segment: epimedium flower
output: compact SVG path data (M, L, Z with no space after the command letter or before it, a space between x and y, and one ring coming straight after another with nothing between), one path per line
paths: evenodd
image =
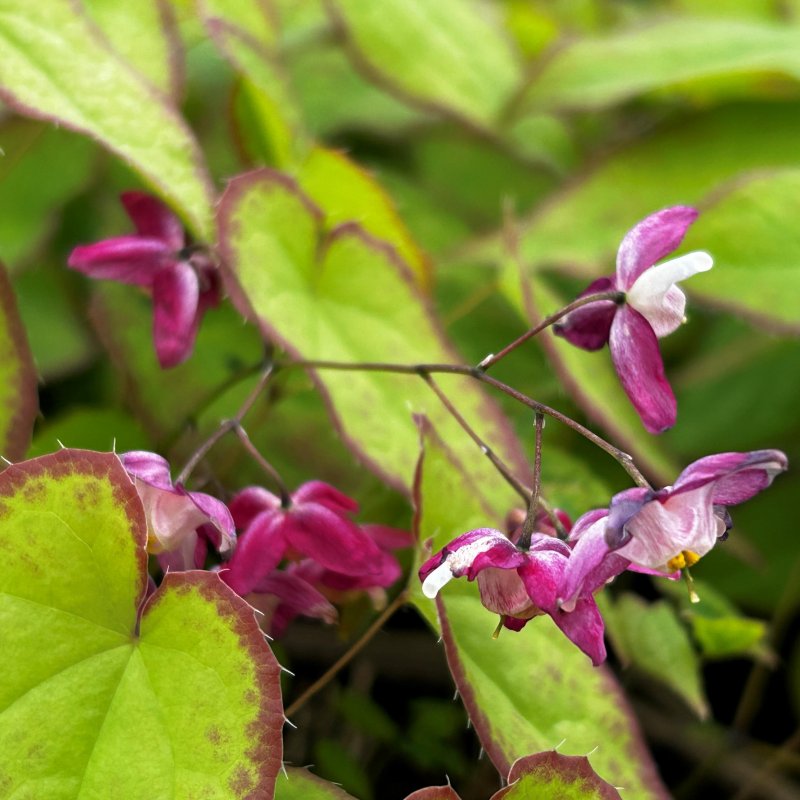
M242 530L236 551L221 576L240 595L248 594L286 558L291 560L312 559L325 569L348 576L379 578L384 568L384 554L376 542L350 517L359 509L356 502L328 484L320 481L312 481L302 485L285 500L260 487L248 487L237 494L230 503L230 509L237 527Z
M586 585L597 587L627 569L673 577L694 564L712 549L717 542L726 538L732 524L727 507L748 500L770 485L775 476L787 469L788 462L784 453L778 450L759 450L748 452L729 452L708 456L692 463L682 472L673 485L657 490L639 487L626 490L614 496L608 509L592 510L577 520L570 534L574 549L565 573L560 598L562 608L568 610L584 595Z
M177 216L158 199L145 193L132 191L121 194L120 199L136 229L136 234L107 239L93 244L75 247L69 257L68 266L93 278L113 280L142 287L151 293L154 308L153 333L156 354L162 368L174 367L186 360L192 353L200 321L206 310L219 304L221 297L221 282L218 271L207 254L197 248L187 247L183 227Z
M260 578L246 598L249 603L263 612L262 628L275 638L282 636L290 622L298 616L317 618L329 623L336 622L338 615L335 605L346 603L363 594L369 596L376 608L382 608L386 601L385 589L401 577L402 571L393 551L412 546L413 538L408 532L380 525L365 525L361 528L380 548L382 555L376 574L350 575L328 569L310 558L290 563L283 569L276 569Z
M677 405L672 389L665 376L658 340L675 331L684 320L686 297L676 283L711 268L714 262L708 253L697 251L660 264L656 263L676 249L698 214L694 208L677 205L652 214L640 222L626 234L618 250L615 274L595 280L580 296L613 290L624 293L624 300L618 303L610 299L593 302L572 311L554 326L554 332L585 350L597 350L608 344L616 372L625 391L649 432L658 434L675 424Z
M568 612L558 605L559 593L571 551L567 544L548 534L533 533L528 550L521 549L500 531L482 527L459 536L421 566L419 573L424 595L432 599L451 579L467 575L468 580L477 580L482 604L489 610L501 615L503 626L515 631L521 630L529 619L547 613L565 635L598 665L605 660L606 652L603 637L604 624L592 594L594 587L587 583Z
M145 510L148 534L147 546L150 553L157 555L163 570L203 569L209 545L225 556L233 549L236 539L233 519L226 505L219 500L205 493L188 491L181 485L172 483L168 462L157 454L144 451L132 451L119 455L124 467L133 481Z

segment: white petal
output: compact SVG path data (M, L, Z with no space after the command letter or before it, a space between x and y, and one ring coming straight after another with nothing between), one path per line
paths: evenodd
M626 302L645 317L652 326L658 337L662 337L675 330L682 323L685 304L685 295L674 284L700 272L708 271L713 265L713 260L707 252L696 251L686 255L647 269L635 281L626 295Z
M425 596L431 599L435 598L441 588L449 582L454 577L449 562L446 560L430 573L425 579L422 585L422 591Z

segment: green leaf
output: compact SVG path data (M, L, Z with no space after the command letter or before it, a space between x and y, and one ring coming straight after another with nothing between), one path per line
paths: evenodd
M203 162L192 134L173 108L111 52L95 34L92 27L69 0L45 0L32 4L18 0L0 0L0 90L11 105L27 115L54 121L95 138L131 165L166 199L175 205L200 237L210 239L213 233L211 191ZM96 91L100 80L103 92Z
M713 253L715 264L711 271L692 280L690 289L697 297L768 326L800 335L800 311L794 301L800 291L800 233L796 224L800 210L800 169L786 169L736 182L728 190L712 199L688 233L683 247L690 250L701 248Z
M685 627L679 620L672 606L664 601L649 604L632 594L623 594L616 603L608 600L601 606L612 639L621 658L651 677L666 684L677 694L703 719L708 715L708 708L703 689L699 659L693 647Z
M520 756L559 745L570 755L592 752L591 763L603 777L624 788L624 800L667 797L643 744L637 726L611 673L604 668L593 668L587 658L544 616L534 619L519 634L504 630L496 641L491 635L497 621L481 604L475 584L460 580L449 583L440 593L436 606L440 628L451 672L484 749L503 776ZM493 523L481 506L483 498L434 438L427 435L415 490L419 538L422 543L432 537L432 552L460 533ZM411 599L428 620L437 628L435 605L416 588Z
M499 791L492 796L491 800L620 800L621 796L616 788L599 777L594 771L588 759L582 756L567 756L554 751L549 751L522 757L514 763L508 776L509 786Z
M0 794L49 800L82 796L140 798L201 796L235 798L270 796L281 761L280 730L283 722L278 666L248 606L210 572L171 573L147 601L146 523L137 492L115 454L64 450L8 468L0 477L0 516L5 558L0 594L4 655L17 666L0 676Z
M90 17L101 29L119 55L164 94L176 100L180 100L183 80L183 52L173 16L163 0L138 0L134 3L120 3L115 0L82 0L82 5Z
M315 147L299 169L297 179L300 186L324 212L326 225L331 228L343 222L355 221L368 233L391 244L405 263L409 265L417 281L424 287L428 287L431 279L429 262L425 255L415 243L390 198L376 180L371 175L341 153L321 147Z
M95 148L86 139L43 123L19 118L7 120L0 130L0 145L4 154L0 161L0 205L4 209L0 219L0 252L13 273L20 262L30 257L32 253L51 232L61 207L84 188L90 178Z
M265 170L233 181L224 196L219 213L225 263L242 289L231 295L244 312L251 307L264 333L305 358L351 363L389 361L398 365L458 361L444 340L395 253L354 224L343 225L322 239L321 214L288 178ZM497 484L497 474L418 376L358 371L317 370L318 381L328 396L345 439L375 471L397 487L408 487L415 467L418 442L412 414L428 414L476 478ZM525 469L507 422L470 379L444 375L436 379L486 441L522 473ZM509 501L511 489L499 485L498 502Z
M163 370L158 364L152 342L152 305L149 299L129 286L108 282L96 287L91 315L119 377L118 390L145 429L156 440L178 434L192 422L194 415L217 396L222 387L250 375L263 356L263 346L255 330L242 324L241 317L227 305L204 314L192 357L182 364L169 370Z
M688 18L670 19L601 37L580 40L559 50L548 60L527 91L526 101L538 108L602 108L648 92L669 89L685 91L699 80L706 93L715 91L711 80L726 79L717 90L727 93L746 77L752 83L757 79L761 88L770 80L782 88L776 78L800 80L800 29L794 26L718 19ZM750 95L754 94L751 85L744 84Z
M683 586L667 581L658 581L661 591L677 600L680 604L682 615L687 618L703 655L708 658L726 658L748 655L762 656L766 653L765 644L767 633L767 624L762 620L745 617L727 597L707 583L695 580L695 588L700 599L699 603L691 603Z
M608 351L588 352L578 348L547 330L538 335L537 339L568 392L592 423L599 425L610 434L615 444L634 456L637 465L663 484L669 484L678 472L677 468L661 449L654 438L645 436L640 419L621 387ZM544 276L540 274L533 279L529 308L525 309L518 270L514 264L508 264L504 276L504 290L509 300L524 318L534 322L528 311L533 311L536 319L563 307L568 301L549 286Z
M275 788L275 800L356 800L348 794L338 786L315 776L306 769L286 767L278 777Z
M6 460L11 461L22 458L27 450L38 411L37 381L34 365L23 326L19 316L13 290L3 265L0 262L0 453Z
M385 0L379 4L364 3L359 0L333 0L329 6L335 19L344 29L357 54L356 63L364 66L366 72L422 108L439 108L480 124L488 124L496 118L520 81L520 68L500 28L480 13L477 4L460 0L438 0L434 4L421 0Z
M277 33L274 21L266 3L261 0L201 0L198 4L200 13L206 23L212 20L220 21L233 28L246 33L253 43L263 48L270 48L277 42Z
M613 272L614 256L625 233L638 221L655 210L675 204L698 203L716 187L735 176L755 169L794 166L798 158L797 130L800 125L800 106L792 104L752 105L723 108L674 123L636 141L602 162L566 189L557 194L528 220L521 240L522 256L533 265L557 265L591 279ZM497 237L486 244L498 251L501 238ZM696 277L685 284L690 294Z

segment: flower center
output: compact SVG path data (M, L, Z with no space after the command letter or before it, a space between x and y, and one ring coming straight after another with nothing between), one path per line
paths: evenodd
M677 571L685 569L692 566L698 562L701 557L693 551L685 550L666 562L667 568L671 571Z

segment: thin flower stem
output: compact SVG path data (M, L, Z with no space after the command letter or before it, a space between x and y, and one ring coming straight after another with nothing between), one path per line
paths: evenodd
M624 301L625 294L617 290L609 290L578 298L561 309L545 318L535 326L509 344L496 354L491 354L482 360L478 366L482 370L486 371L524 343L555 323L572 311L593 302L604 301L612 301L618 304Z
M518 391L512 387L486 374L481 368L452 364L423 364L409 365L378 362L355 362L351 363L320 360L296 360L280 363L281 368L295 367L326 370L380 372L406 374L421 376L437 373L463 375L487 384L533 410L555 419L569 427L607 453L621 465L638 486L648 488L653 488L635 465L631 456L619 449L566 415Z
M284 481L276 469L268 462L251 441L246 431L238 422L233 429L245 449L253 459L270 478L274 481L278 488L281 498L281 506L285 509L290 507L291 503L291 499L289 491Z
M373 622L356 642L319 678L300 695L285 711L285 716L290 717L303 706L310 699L328 684L363 648L383 626L386 622L407 600L407 591L403 590L394 599Z
M533 487L530 495L527 515L522 528L522 532L518 544L519 549L527 551L530 547L531 539L535 527L540 498L541 475L542 438L544 423L544 417L542 413L537 411L535 415L535 445Z
M450 400L430 374L425 373L421 375L437 396L446 409L483 453L506 481L527 504L530 494L529 489L516 478L508 467L476 432L456 408Z
M274 371L274 364L269 363L263 371L257 383L240 407L232 419L222 421L217 429L204 441L200 445L189 458L176 479L175 484L184 484L188 479L198 464L219 441L230 432L241 426L241 422L263 391Z

